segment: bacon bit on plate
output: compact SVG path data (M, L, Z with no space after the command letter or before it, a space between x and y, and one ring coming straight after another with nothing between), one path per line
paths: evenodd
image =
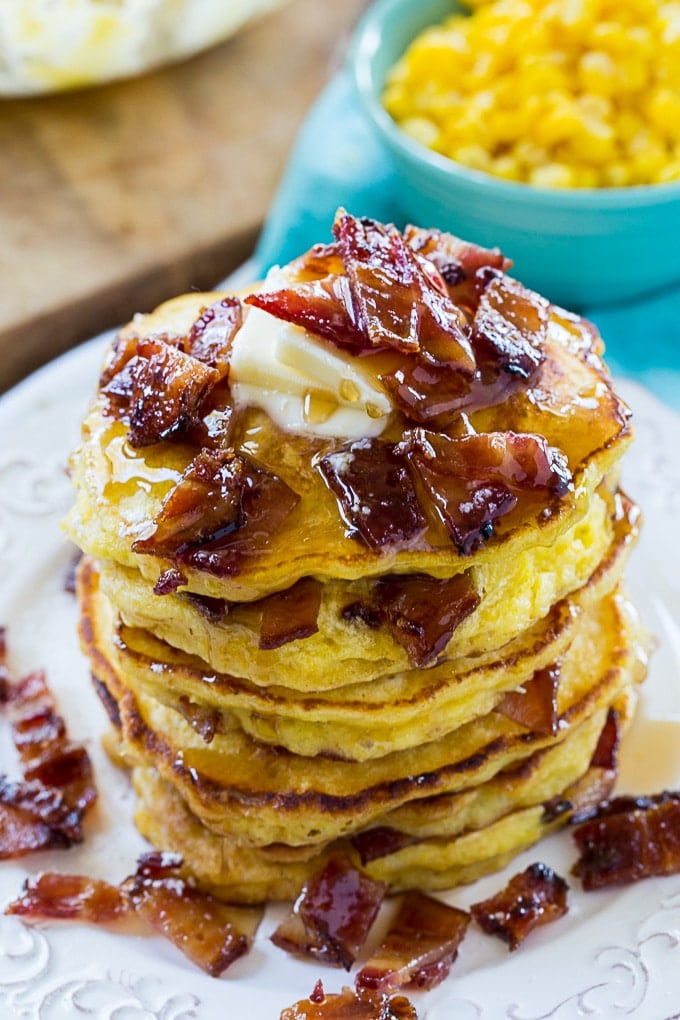
M385 626L395 641L405 649L412 664L419 667L429 664L443 651L455 630L479 605L480 597L473 584L469 571L447 579L437 579L425 574L385 575L373 585L374 599L365 603L354 603L343 608L342 615L347 620L360 620L373 628Z
M574 829L574 838L581 855L572 872L581 879L584 890L588 891L615 884L631 883L646 877L668 875L680 872L680 793L665 791L657 795L638 797L622 796L602 803L594 816Z
M356 987L361 992L371 991L385 992L398 987L429 989L437 985L447 977L470 922L470 914L416 891L412 891L405 894L396 917L378 948L356 976Z
M505 888L495 895L470 907L474 919L486 933L496 935L507 943L511 951L516 950L534 928L557 919L568 912L567 900L568 884L549 867L541 863L535 863L511 879Z
M148 537L136 540L132 546L134 552L166 556L219 576L228 576L237 572L243 557L264 551L270 537L299 502L299 497L278 477L254 465L231 450L215 452L204 449L197 454L175 487L168 493L154 521L154 531Z
M362 946L376 917L385 892L384 884L370 878L352 864L350 860L340 855L335 855L329 859L323 868L306 882L290 913L273 933L272 940L277 946L295 955L319 959L331 965L349 970Z
M220 373L159 338L137 340L136 353L103 388L102 392L109 400L114 413L129 423L128 440L133 447L142 447L181 435L199 420L201 406L207 395L220 379Z
M313 577L304 577L289 588L260 600L259 604L262 610L259 644L260 649L270 650L278 648L289 642L309 637L318 631L318 615L321 603L323 585Z
M135 875L124 881L121 888L138 913L157 931L174 943L187 957L212 976L218 977L237 959L247 953L251 940L241 929L240 924L248 913L242 908L232 907L189 885L181 876L182 859L176 855L153 851L140 857ZM259 923L259 911L256 916Z
M154 851L140 856L136 872L117 886L84 876L44 873L26 879L22 893L4 912L32 920L51 919L75 919L96 923L107 923L131 914L137 915L172 942L193 962L212 976L219 976L237 959L248 951L262 914L258 908L232 907L189 885L181 875L182 859L176 855Z
M531 679L523 684L521 689L507 692L494 710L539 735L557 735L559 722L557 707L557 696L561 667L559 663L554 663L549 666L535 671Z
M348 527L350 537L359 537L371 549L381 549L385 544L405 542L421 534L426 525L405 460L397 451L394 445L375 439L362 439L346 445L322 458L319 463L319 469L338 502L340 512Z
M57 713L55 700L48 687L44 672L36 671L15 682L11 681L7 667L5 633L3 629L0 644L0 692L22 767L22 780L14 782L0 776L0 859L20 856L38 849L67 847L83 840L82 823L85 814L97 796L90 759L84 747L70 743L63 718Z
M437 514L462 554L469 554L493 534L495 521L522 503L536 499L537 495L563 497L572 488L572 479L564 454L548 444L543 437L529 433L499 432L466 435L454 438L418 428L408 432L400 445L429 497Z
M5 914L22 916L31 919L75 919L96 923L108 923L126 914L131 906L118 887L103 881L84 876L42 872L25 880L21 895L6 908Z
M326 994L319 980L308 999L300 1001L282 1011L279 1020L417 1020L417 1013L414 1007L405 996L399 995L392 996L388 995L368 996L359 995L349 988L345 988L339 993Z

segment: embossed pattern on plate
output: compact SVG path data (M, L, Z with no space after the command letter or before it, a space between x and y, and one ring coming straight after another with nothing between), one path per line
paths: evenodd
M94 760L101 797L82 847L0 864L0 909L17 894L25 875L44 869L83 872L116 881L128 873L144 844L132 825L134 800L126 777L109 763L99 745L106 718L90 686L76 636L76 605L62 585L72 552L58 526L71 497L65 466L96 376L104 341L99 338L46 367L0 400L0 572L0 621L8 626L11 667L15 675L44 665L74 739L86 742ZM433 992L414 996L421 1020L573 1020L577 1018L671 1020L680 1013L680 882L680 876L587 895L572 883L568 916L538 932L515 955L474 929L469 933L450 978ZM65 923L25 927L18 919L0 916L0 1014L27 1020L50 1020L74 1016L106 1020L223 1020L247 1008L250 1020L275 1020L284 1006L309 994L319 975L331 992L352 980L343 974L289 959L267 939L284 908L269 907L251 955L237 962L221 981L205 977L161 938ZM680 505L680 417L639 387L628 383L620 387L634 409L638 438L626 460L623 483L643 507L646 526L628 572L631 595L658 641L637 722L624 754L626 788L635 792L680 785L680 545L675 538ZM518 858L507 874L541 858L567 876L575 855L568 835L563 832ZM495 891L506 878L497 874L448 896L462 907ZM0 763L11 773L14 754L0 721Z

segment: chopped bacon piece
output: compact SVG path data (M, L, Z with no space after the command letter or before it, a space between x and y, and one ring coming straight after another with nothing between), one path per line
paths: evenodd
M568 911L567 900L568 884L549 867L541 863L534 863L523 872L514 876L503 890L486 900L472 905L470 909L473 917L486 933L497 935L507 943L511 951L516 950L534 928L557 919Z
M499 273L509 268L513 264L497 249L488 249L460 239L452 234L433 229L426 229L408 225L404 231L404 237L408 245L417 253L432 262L447 285L448 292L454 302L475 311L481 295L492 280L496 279Z
M208 393L220 379L219 372L160 339L138 339L135 354L102 389L118 415L129 422L129 442L134 447L142 447L182 434L200 419L200 408Z
M363 439L348 444L322 458L319 463L319 469L338 502L340 512L348 527L350 537L358 537L373 550L388 544L405 542L421 534L426 525L405 460L393 445L376 439Z
M171 567L161 573L156 582L153 589L154 593L161 596L174 593L181 587L187 584L187 578L180 570L175 567Z
M78 875L66 875L45 872L26 878L21 896L6 907L5 913L32 918L76 919L96 923L108 923L126 914L129 909L129 903L122 894L119 888L104 881Z
M248 951L251 941L239 928L235 920L239 912L216 898L187 884L180 874L182 860L177 855L151 852L140 857L136 874L123 883L123 891L138 913L154 928L175 944L187 957L212 976L219 976L236 960Z
M151 536L133 542L132 551L176 558L179 562L225 577L238 571L242 558L265 551L271 535L299 502L299 497L278 477L253 465L245 458L231 451L213 452L204 449L196 455L177 484L166 497L154 522L155 529Z
M545 357L545 343L550 315L550 305L546 300L509 277L501 276L492 280L482 294L473 325L473 346L479 363L493 366L526 379L530 379Z
M0 859L14 858L36 851L46 849L68 848L73 842L64 832L50 824L40 821L34 814L12 804L4 802L7 787L5 783L0 791Z
M386 826L381 826L362 831L349 838L352 845L359 855L362 865L396 852L404 847L417 842L417 837L406 834Z
M207 596L187 591L183 593L183 598L196 608L201 614L214 623L219 623L224 621L229 614L232 604L227 600L215 597Z
M350 349L359 354L392 349L408 354L423 351L425 357L453 366L463 375L473 376L475 363L469 340L469 327L465 316L449 297L444 284L434 266L426 266L393 226L385 226L368 218L360 219L341 212L334 226L336 242L320 259L312 256L299 268L308 271L310 264L321 270L326 262L330 271L323 278L303 281L279 290L248 295L246 302L323 337L338 346Z
M117 886L83 876L44 873L26 881L22 895L6 908L6 913L33 919L51 918L84 920L96 923L107 923L134 912L176 945L187 957L212 976L219 976L232 963L247 952L262 912L257 909L232 907L189 885L181 874L182 858L177 855L153 851L140 857L136 872Z
M11 682L6 667L6 648L3 632L0 653L0 669L3 673L2 698L12 730L13 739L21 760L23 780L16 783L0 776L0 858L18 856L38 849L64 847L83 840L82 819L97 795L90 759L84 747L69 743L64 719L56 712L56 705L43 671L34 671L16 682Z
M198 733L207 744L211 743L216 733L220 730L222 718L220 713L217 709L194 703L186 695L180 695L177 702L178 709L194 731Z
M320 959L332 965L349 970L362 946L376 917L385 892L384 884L370 878L354 866L349 859L336 855L331 857L323 868L306 882L290 914L277 928L271 940L281 948L296 955Z
M564 453L548 445L543 437L529 433L499 432L466 435L454 438L420 429L406 433L401 447L430 498L434 509L461 553L468 554L493 535L495 521L515 508L519 503L526 504L540 496L564 497L573 484Z
M535 671L531 679L522 685L522 689L507 692L497 705L495 710L537 734L544 735L557 735L559 722L557 707L557 694L561 669L560 663L554 663L546 668Z
M548 822L561 815L569 812L571 824L577 824L594 816L604 801L610 797L617 779L618 752L621 738L618 712L614 709L610 708L587 771L567 788L562 795L557 796L544 804L544 819Z
M470 914L416 891L405 894L398 913L378 948L356 976L356 986L359 991L386 991L403 986L421 989L430 989L446 978L455 959L470 922Z
M259 648L269 650L278 648L289 642L309 637L318 631L318 617L323 589L321 582L311 577L300 578L292 587L260 600L259 604L262 609Z
M607 770L615 771L617 767L621 735L619 721L619 713L613 708L609 710L605 724L601 733L590 763L591 767L601 768Z
M368 345L363 331L352 319L350 286L347 277L333 274L322 279L302 282L274 291L261 291L248 295L244 302L258 308L284 321L290 322L330 341L338 347L358 352Z
M187 339L188 354L217 371L221 380L228 373L232 342L243 321L243 313L241 301L235 297L227 296L204 308L190 329Z
M634 882L646 877L680 873L680 793L666 791L651 797L619 797L601 804L595 816L575 828L574 837L581 856L572 872L581 879L583 888L589 891L610 885Z
M395 640L405 649L412 664L419 667L429 664L444 650L455 630L479 605L480 597L473 584L470 573L466 572L447 579L437 579L425 574L385 575L376 582L373 589L373 599L369 602L356 602L344 607L342 617L350 621L359 620L374 629L384 625Z
M298 1002L282 1011L279 1020L418 1020L415 1008L406 997L399 995L392 996L385 994L374 996L362 996L347 988L339 993L325 994L321 980L318 981L309 998Z
M431 355L436 362L452 364L463 374L471 376L476 366L467 335L467 322L457 306L451 301L439 276L425 271L416 255L393 226L386 226L367 218L359 219L343 212L334 223L334 233L350 286L352 305L352 317L362 330L371 348L394 348L405 353L423 351Z
M455 630L479 605L480 597L469 575L469 571L450 578L437 579L424 574L382 576L376 583L375 590L379 611L392 636L407 652L412 663L419 667L429 664L444 650Z
M315 244L306 252L295 260L292 264L297 271L302 274L320 277L341 274L344 269L337 242Z

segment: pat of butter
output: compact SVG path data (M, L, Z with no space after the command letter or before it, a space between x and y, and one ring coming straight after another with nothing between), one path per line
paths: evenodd
M371 358L356 358L337 349L302 328L280 320L260 309L250 307L243 325L234 339L230 360L230 387L236 406L257 406L264 410L281 428L290 431L337 438L354 439L378 436L383 430L393 406L371 368ZM290 281L278 267L268 274L263 290L271 290L290 285Z

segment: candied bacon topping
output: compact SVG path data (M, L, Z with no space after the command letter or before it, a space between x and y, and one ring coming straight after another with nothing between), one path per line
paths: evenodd
M207 395L219 380L219 372L160 339L137 339L136 353L102 389L115 412L129 423L129 442L134 447L142 447L183 434L200 420L200 409Z
M192 357L217 370L221 379L227 376L233 338L243 322L243 311L241 302L237 297L226 296L203 309L199 317L193 324L187 336L187 350Z
M406 434L401 446L412 468L429 497L438 516L461 553L468 554L477 548L494 533L494 522L520 504L527 504L540 495L563 497L573 485L564 453L549 445L543 437L529 433L499 432L465 435L456 438L415 428Z
M610 708L587 770L584 775L571 784L563 794L552 799L544 804L544 821L549 822L563 814L569 813L571 823L576 824L594 816L602 803L610 797L617 778L618 753L621 736L618 710Z
M242 558L266 549L270 536L299 502L299 497L278 477L251 464L246 458L229 451L214 452L204 449L197 454L175 487L168 493L155 520L152 534L133 543L133 551L174 558L179 562L222 576L235 573Z
M414 1007L405 996L384 994L374 995L358 994L349 988L345 988L339 993L325 994L321 980L318 981L308 999L300 1001L282 1011L279 1020L417 1020L417 1014Z
M3 679L2 698L11 728L13 739L21 760L23 779L17 783L0 776L0 858L19 856L37 849L56 847L67 847L83 839L82 824L85 813L97 797L90 759L84 747L70 743L63 718L57 713L54 698L48 687L44 671L34 671L16 682L11 682L6 665L6 647L4 633L0 650L0 670Z
M550 305L546 300L509 277L499 276L491 281L483 293L473 323L473 346L479 364L488 364L526 379L530 378L544 359L548 323L550 318Z
M347 444L322 458L318 466L327 484L337 499L341 515L350 529L349 536L360 537L371 549L378 549L389 543L405 542L417 536L424 530L426 522L422 512L404 459L393 445L377 439L363 439Z
M299 956L319 959L331 965L349 970L362 946L376 917L385 892L384 884L370 878L341 855L335 855L314 875L305 884L288 917L283 920L270 938L278 947Z
M521 689L507 692L496 706L495 710L537 734L553 736L557 734L559 721L557 707L557 694L561 667L558 662L536 671L531 679L523 684Z
M584 890L588 891L616 884L630 883L647 877L670 875L680 872L680 793L665 791L657 795L639 798L624 796L602 803L593 817L578 826L574 832L574 838L581 855L572 872L581 879Z
M568 909L567 902L568 884L548 866L537 862L512 878L504 889L490 898L472 905L470 909L474 919L486 933L496 935L507 943L511 951L516 950L535 927L548 923L564 915Z
M34 920L43 918L76 919L97 923L106 923L134 913L176 945L187 957L212 976L218 976L247 951L262 912L232 907L189 885L181 874L182 858L177 855L153 851L140 856L136 872L117 886L84 876L43 873L26 880L22 894L6 908L5 912Z
M174 593L181 587L187 585L187 578L180 570L175 567L171 567L161 573L154 585L153 590L156 595L165 595Z
M611 708L608 713L607 718L590 762L591 767L601 768L612 772L617 769L621 735L619 721L619 714L615 709Z
M7 906L5 913L30 918L76 919L96 923L108 923L126 914L130 906L119 888L104 881L78 875L66 875L55 873L43 872L26 878L21 895Z
M388 855L416 842L418 838L385 826L378 826L352 835L350 842L359 855L362 865Z
M360 219L341 212L334 225L335 245L324 257L308 259L305 269L314 264L323 271L326 264L332 271L320 279L295 283L280 290L249 295L245 301L277 317L301 326L339 346L361 353L393 349L405 353L422 351L437 361L453 365L465 375L471 376L476 366L469 342L466 318L448 296L445 285L434 268L424 268L420 259L395 228L367 218ZM339 275L338 255L346 275Z
M470 922L470 915L465 912L417 891L411 891L404 896L398 913L377 949L356 976L356 986L359 991L386 991L400 987L430 989L446 978L455 959Z
M358 619L374 628L384 626L398 644L404 648L414 666L422 667L433 661L445 648L455 630L479 605L480 597L473 584L470 573L466 572L450 578L439 579L423 574L385 575L377 580L373 588L373 599L367 603L357 602L345 607L342 612L344 618L350 620Z
M487 270L505 271L513 264L505 258L499 249L487 249L471 242L465 241L451 234L434 229L427 229L408 225L404 231L404 239L411 248L434 265L445 282L449 294L454 302L473 311L477 308L481 294L495 276Z
M304 577L288 589L273 594L259 601L262 611L259 642L258 648L268 650L276 649L289 642L309 637L318 631L318 615L321 603L323 585L313 577Z

